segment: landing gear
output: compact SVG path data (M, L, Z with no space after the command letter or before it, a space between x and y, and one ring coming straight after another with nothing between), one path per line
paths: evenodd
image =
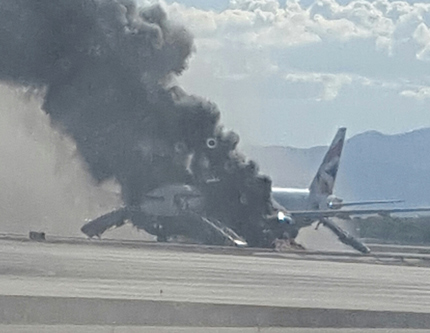
M304 246L299 243L296 242L295 239L291 238L286 238L288 239L276 239L273 243L275 251L280 252L287 252L293 250L306 250Z

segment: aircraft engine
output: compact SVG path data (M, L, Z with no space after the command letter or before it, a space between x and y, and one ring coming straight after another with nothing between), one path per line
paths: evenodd
M342 207L343 199L337 197L333 195L331 195L327 197L327 207L330 209L339 209Z
M279 211L277 215L278 221L278 222L282 224L286 223L287 224L292 225L294 224L294 220L290 215L286 215L284 212L280 211Z

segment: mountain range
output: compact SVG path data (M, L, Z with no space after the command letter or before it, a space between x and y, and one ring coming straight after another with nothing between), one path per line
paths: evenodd
M387 135L374 131L370 131L354 136L346 141L343 152L335 188L335 194L347 201L355 200L400 199L406 200L403 205L408 206L430 205L430 128L424 128L405 133L393 135ZM274 186L307 188L311 182L328 148L327 146L321 146L304 149L289 147L274 146L262 147L254 146L244 148L245 154L259 164L261 172L270 176Z

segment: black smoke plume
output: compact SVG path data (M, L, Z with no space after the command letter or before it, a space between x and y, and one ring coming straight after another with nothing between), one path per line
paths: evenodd
M132 0L0 0L0 80L15 85L27 86L44 92L43 110L49 115L54 126L73 138L93 177L98 181L114 178L121 184L123 201L127 205L138 205L145 193L165 183L188 183L199 187L209 198L207 206L208 213L228 224L252 243L258 243L258 235L264 228L264 218L270 208L270 179L258 175L256 164L247 161L235 151L239 136L223 130L219 123L220 113L213 103L188 94L173 84L172 78L182 73L193 50L193 39L185 29L169 21L165 12L159 4L140 8Z

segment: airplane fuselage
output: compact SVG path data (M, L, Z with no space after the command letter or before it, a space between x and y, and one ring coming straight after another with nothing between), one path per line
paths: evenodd
M323 194L313 193L308 189L300 188L290 188L272 187L272 198L285 209L288 211L304 211L309 210L332 209L339 209L341 204L343 200L333 195L327 195Z
M287 210L308 210L312 209L313 204L313 200L311 200L310 193L309 189L291 188L287 188L273 187L272 190L272 196L274 200Z

